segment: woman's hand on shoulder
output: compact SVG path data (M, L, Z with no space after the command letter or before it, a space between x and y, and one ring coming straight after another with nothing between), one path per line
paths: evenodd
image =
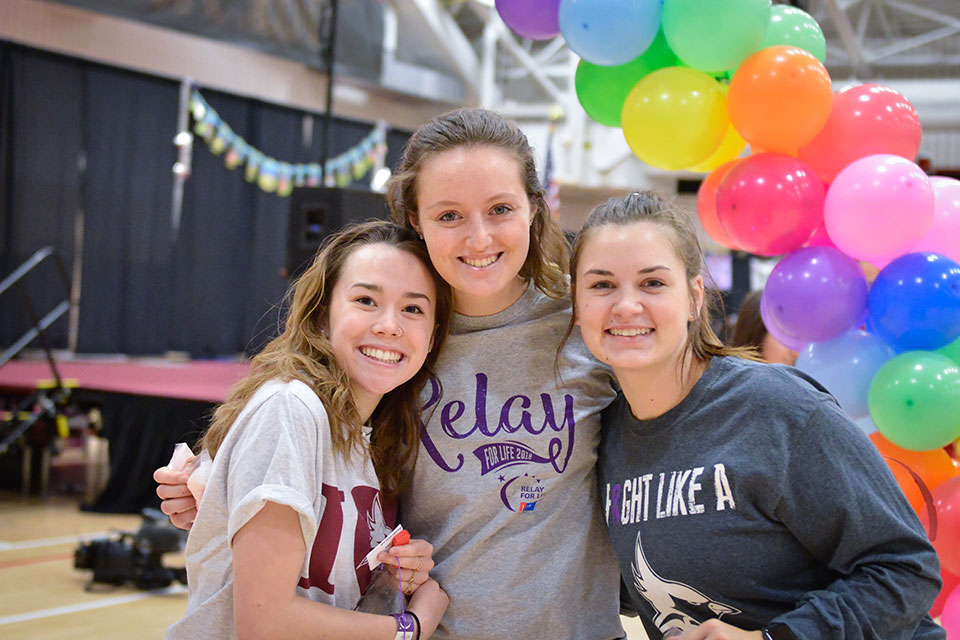
M168 466L157 468L152 478L158 483L156 494L162 499L161 511L169 516L173 525L181 529L189 530L197 515L197 504L187 485L189 474L172 470Z
M420 639L425 640L433 634L449 604L449 596L443 591L435 580L428 578L417 590L410 600L409 609L416 614L420 622Z
M388 552L380 553L378 558L388 569L399 585L402 581L402 589L405 595L411 596L423 585L429 580L429 572L435 567L432 558L433 547L429 542L419 539L412 539L406 544L393 546Z
M717 619L709 619L696 628L680 635L670 637L679 640L763 640L763 635L761 631L747 631L734 626Z

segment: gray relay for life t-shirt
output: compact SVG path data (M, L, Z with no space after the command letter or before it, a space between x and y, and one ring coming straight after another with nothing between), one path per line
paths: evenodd
M595 469L600 411L616 397L611 371L592 358L575 330L559 360L564 386L555 379L555 355L571 316L568 301L550 299L530 285L522 298L503 312L487 317L456 316L451 335L437 366L444 393L429 385L425 392L427 421L413 482L401 499L401 522L415 535L434 544L435 577L450 596L449 607L434 638L487 639L575 639L607 640L624 636L618 614L618 570L597 502Z

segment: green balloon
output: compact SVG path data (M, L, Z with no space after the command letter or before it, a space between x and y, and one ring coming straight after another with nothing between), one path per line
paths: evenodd
M884 364L874 377L869 388L868 401L871 418L881 434L897 446L914 451L934 450L950 444L960 436L960 366L942 353L923 351L909 351L895 357Z
M621 113L626 97L639 80L652 72L665 67L679 65L679 60L669 48L661 30L648 48L641 56L625 64L613 66L600 66L581 59L575 75L575 87L579 101L588 115L599 123L613 127L621 127Z
M796 47L807 51L813 55L823 64L826 60L826 47L825 38L820 27L814 18L801 9L786 5L777 5L772 8L771 18L761 48L777 45L787 45Z
M770 22L771 10L771 0L664 0L662 18L663 31L670 47L683 62L691 67L710 73L726 71L737 68L741 62L760 48Z
M944 355L951 359L960 367L960 337L958 339L947 345L937 350L936 352Z

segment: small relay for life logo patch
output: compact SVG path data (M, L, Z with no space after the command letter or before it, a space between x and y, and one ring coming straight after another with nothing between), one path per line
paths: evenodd
M516 476L509 479L502 475L497 478L501 484L501 498L504 505L511 511L517 512L524 511L533 511L543 496L545 488L542 478L527 473L522 476Z

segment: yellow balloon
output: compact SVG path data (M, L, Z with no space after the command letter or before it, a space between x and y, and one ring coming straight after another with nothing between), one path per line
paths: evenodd
M746 147L746 142L739 134L731 124L728 128L725 136L719 147L707 159L689 169L692 171L709 173L728 162L738 157Z
M726 107L726 97L724 87L706 73L686 67L667 67L654 72L639 81L629 93L622 110L621 121L626 141L636 156L648 165L669 170L675 170L693 166L705 161L720 145L730 125Z

